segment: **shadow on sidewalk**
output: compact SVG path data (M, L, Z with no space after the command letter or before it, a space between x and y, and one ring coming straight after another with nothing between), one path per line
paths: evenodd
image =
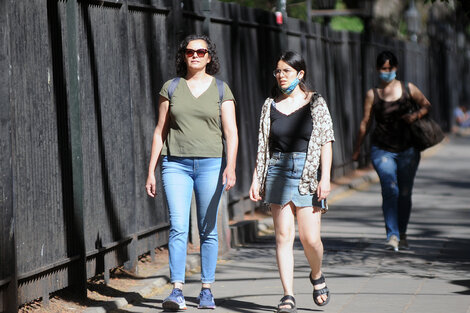
M408 237L410 245L409 249L396 252L386 249L382 238L378 238L348 235L348 237L330 235L322 238L324 249L324 266L326 272L349 267L357 267L380 263L381 267L377 270L377 274L384 273L394 273L406 275L412 277L423 277L434 278L444 274L451 269L458 271L470 271L470 242L467 238L445 237L445 233L429 230L424 224L422 229L419 224L413 227L419 231ZM252 260L254 265L251 269L244 267L240 271L260 271L256 264L260 260L268 260L266 271L272 270L277 276L275 252L275 239L273 235L256 236L253 242L247 243L242 247L237 248L230 258L234 263L232 268L236 270L238 261ZM356 219L357 227L369 227L377 223L382 224L381 220L374 221L372 217L369 221ZM294 245L294 250L303 250L300 241L297 236ZM465 219L461 224L453 226L466 227L468 223ZM336 222L341 222L342 218L334 218ZM344 218L345 222L351 222L351 218ZM303 266L296 266L300 270ZM240 276L239 280L246 279ZM310 270L306 267L305 271Z

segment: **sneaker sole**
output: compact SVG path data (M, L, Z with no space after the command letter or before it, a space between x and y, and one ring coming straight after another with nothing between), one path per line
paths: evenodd
M182 308L177 302L170 301L166 301L162 303L162 306L165 311L166 310L176 312L180 310L185 310L188 308L184 305Z
M214 309L217 307L215 306L198 306L198 309Z

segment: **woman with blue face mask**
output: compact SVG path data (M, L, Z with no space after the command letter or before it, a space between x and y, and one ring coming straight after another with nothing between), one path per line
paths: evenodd
M396 79L398 64L396 56L391 51L383 51L377 56L376 65L380 82L379 87L368 90L364 103L364 114L361 123L352 159L357 161L359 158L361 145L371 125L372 120L375 119L375 127L371 136L371 161L380 179L382 191L382 209L384 217L386 234L386 247L395 251L409 248L406 232L411 212L411 200L413 183L420 159L420 151L413 147L409 125L427 114L430 106L429 102L419 89L413 83L405 83ZM420 110L410 114L410 99L420 105Z
M323 253L323 247L320 235L321 215L327 211L326 199L330 191L330 175L332 159L332 142L334 138L331 118L325 101L321 95L309 89L305 83L307 69L303 58L295 52L287 52L281 55L273 72L276 82L272 89L271 96L267 98L262 108L258 140L258 152L249 198L254 201L262 200L270 205L274 223L276 242L276 256L284 294L278 306L277 313L288 313L297 312L293 290L293 271L294 267L293 246L295 235L295 217L297 217L299 236L310 267L308 279L313 284L313 301L320 306L326 305L331 298L321 268Z

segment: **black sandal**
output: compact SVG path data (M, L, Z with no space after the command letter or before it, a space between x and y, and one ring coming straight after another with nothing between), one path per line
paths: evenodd
M280 299L280 303L278 304L278 308L276 312L277 313L296 313L297 311L295 303L295 299L293 296L289 295L286 295ZM287 305L291 307L289 308L281 308L281 306L287 306ZM287 302L287 300L291 300L293 302Z
M325 306L330 300L329 290L325 283L325 285L325 287L321 289L317 290L314 289L313 294L313 299L316 305L321 306ZM310 281L313 286L321 284L326 282L323 273L319 279L313 280L311 275L312 273L309 274ZM323 295L323 294L327 294L327 299L322 302L323 303L318 302L317 297Z

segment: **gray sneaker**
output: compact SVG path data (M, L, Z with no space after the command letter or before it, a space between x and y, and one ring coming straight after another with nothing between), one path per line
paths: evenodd
M399 251L399 241L397 237L398 236L392 235L388 240L386 243L387 247L387 248L392 249L395 251Z
M408 243L406 234L400 234L399 249L409 249L409 243Z

